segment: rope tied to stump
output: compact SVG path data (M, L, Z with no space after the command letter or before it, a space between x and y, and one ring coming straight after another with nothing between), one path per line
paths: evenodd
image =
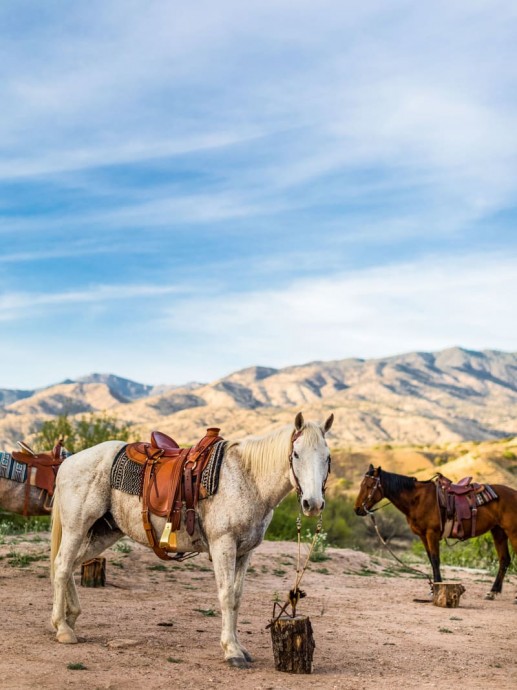
M301 512L296 519L297 535L297 547L298 545L296 573L293 586L289 591L286 602L281 606L278 602L274 602L273 611L273 618L266 627L267 630L276 623L284 613L292 618L296 618L296 610L299 600L305 597L306 593L300 589L300 585L309 563L312 554L322 529L322 515L320 514L310 546L302 568L300 569L302 559L301 548ZM290 604L292 611L290 615L287 611L287 608ZM276 615L276 608L280 606L280 612Z

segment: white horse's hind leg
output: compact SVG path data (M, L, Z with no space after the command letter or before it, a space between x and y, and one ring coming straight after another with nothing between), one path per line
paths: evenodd
M75 628L75 623L81 612L81 609L78 594L73 574L73 572L68 581L65 595L66 599L66 622L72 630Z
M221 645L223 649L225 658L231 665L241 668L249 668L248 662L237 639L236 628L238 609L238 603L236 593L236 547L235 540L229 536L223 536L210 546L210 550L213 562L215 576L217 585L222 617ZM242 593L242 585L239 589Z
M80 610L78 597L75 588L75 584L72 580L75 560L83 542L85 535L81 534L72 534L64 529L60 547L54 565L54 601L52 615L52 624L56 630L56 638L59 642L71 644L77 643L77 637L67 619L74 625Z

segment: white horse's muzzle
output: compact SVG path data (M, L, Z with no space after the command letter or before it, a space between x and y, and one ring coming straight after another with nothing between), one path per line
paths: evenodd
M302 498L301 503L301 507L303 512L305 516L310 517L319 516L323 510L325 505L324 499L306 498Z

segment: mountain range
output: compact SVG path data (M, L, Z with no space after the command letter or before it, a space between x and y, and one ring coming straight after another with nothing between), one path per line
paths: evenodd
M0 389L0 449L8 448L21 438L29 439L39 423L61 414L79 415L104 412L136 426L136 434L145 439L151 429L157 428L173 436L181 443L194 443L208 426L220 426L224 435L233 438L252 433L259 433L292 420L297 411L302 410L307 418L322 419L332 411L336 417L330 442L335 447L365 446L382 443L424 444L493 439L517 435L517 354L491 350L473 351L457 347L435 352L417 352L377 359L348 359L304 364L279 369L257 366L238 371L210 383L191 383L180 386L165 385L151 386L109 374L93 374L36 390Z

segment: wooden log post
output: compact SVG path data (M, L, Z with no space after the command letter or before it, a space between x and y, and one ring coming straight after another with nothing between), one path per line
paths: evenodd
M315 645L311 623L309 618L305 616L297 616L293 618L286 616L282 616L271 625L271 634L275 666L278 671L301 674L308 674L312 673L313 666L312 662Z
M455 608L459 606L460 598L462 594L466 591L464 586L462 584L454 582L433 582L433 604L437 606L448 608Z
M93 559L82 564L81 569L81 586L86 587L104 587L106 582L106 558L102 557Z

